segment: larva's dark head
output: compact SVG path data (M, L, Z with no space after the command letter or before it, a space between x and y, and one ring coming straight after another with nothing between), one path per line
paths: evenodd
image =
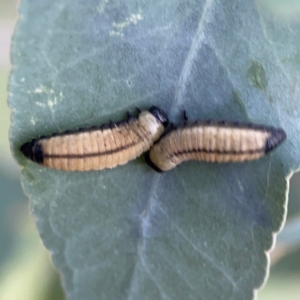
M149 112L155 116L157 120L159 120L163 125L165 127L167 126L169 122L167 114L160 108L155 106L152 106L149 110Z
M272 129L271 132L271 136L267 139L266 144L265 153L267 153L273 150L283 142L286 138L286 134L284 130L282 129Z
M20 150L24 156L31 160L40 164L44 163L43 162L44 155L43 154L43 147L37 142L33 140L33 141L26 143L21 146Z
M149 152L147 154L146 152L145 159L146 163L154 170L159 173L163 173L164 171L158 168L151 160Z

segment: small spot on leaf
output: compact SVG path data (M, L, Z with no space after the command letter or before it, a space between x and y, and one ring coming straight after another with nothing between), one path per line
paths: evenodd
M266 90L268 83L266 76L265 71L262 65L259 63L255 61L253 61L252 60L251 65L247 72L247 76L248 78L254 86L261 90Z

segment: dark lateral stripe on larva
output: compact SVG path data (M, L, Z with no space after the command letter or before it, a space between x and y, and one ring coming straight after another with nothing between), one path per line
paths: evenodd
M140 141L133 143L128 144L128 145L111 150L102 152L90 153L77 155L67 154L62 155L56 154L55 155L51 154L44 154L44 158L59 159L77 159L90 158L100 156L115 154L115 153L128 149L141 143L141 139Z
M173 131L177 130L182 131L201 127L203 129L206 127L214 127L218 129L222 128L229 129L247 129L260 132L266 132L271 134L269 138L267 139L265 148L263 150L266 154L273 150L285 140L287 136L283 129L277 128L271 126L259 125L250 123L246 123L219 121L212 123L212 121L197 121L192 124L183 125L179 127L172 130ZM221 154L220 152L216 154ZM223 123L226 122L226 125ZM168 135L169 133L164 134ZM260 152L261 150L257 150Z
M158 107L152 106L149 110L142 111L138 109L138 117L133 117L130 112L127 112L127 118L119 122L110 121L109 123L85 129L79 129L41 137L24 144L20 148L22 154L33 161L50 168L73 171L78 171L101 170L105 168L113 168L119 165L123 165L139 156L150 148L153 143L159 139L168 123L168 118L165 112Z
M286 135L283 129L258 124L227 121L199 120L189 124L185 118L185 122L177 128L173 128L160 139L150 150L147 162L154 170L163 172L170 170L180 163L189 160L201 160L211 162L240 162L248 160L256 160L275 149L286 139Z
M224 151L214 150L198 149L194 149L183 151L173 153L169 158L171 159L176 156L179 156L187 154L198 153L216 154L219 155L243 155L250 154L248 155L262 153L265 151L265 148L260 148L262 149L251 150L236 152L238 151Z

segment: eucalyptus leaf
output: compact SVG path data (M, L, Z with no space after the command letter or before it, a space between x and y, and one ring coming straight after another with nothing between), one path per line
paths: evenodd
M61 273L68 299L128 299L132 300L221 299L252 299L256 290L263 284L269 265L266 253L274 242L274 233L281 228L286 212L287 177L299 166L300 123L299 88L300 76L299 43L300 25L293 20L277 18L259 1L184 0L148 1L23 0L19 8L20 17L13 37L12 60L14 67L10 80L10 106L12 110L11 144L15 158L23 166L22 179L24 190L31 199L31 208L44 243L51 252L55 264ZM271 125L284 128L288 137L287 141L273 153L258 161L235 164L212 164L201 162L187 162L169 172L158 174L145 164L144 156L116 169L94 172L69 172L47 169L25 159L18 150L22 144L40 136L86 127L124 118L126 111L138 107L146 109L156 104L164 109L174 124L182 123L182 111L187 110L190 119L223 119Z

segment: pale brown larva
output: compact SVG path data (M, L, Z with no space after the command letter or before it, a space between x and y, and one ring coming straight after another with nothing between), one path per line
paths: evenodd
M205 121L193 123L189 125L185 125L173 130L160 139L151 149L146 158L148 163L157 171L161 172L170 170L181 163L186 161L193 160L224 163L229 162L241 162L249 160L255 160L260 158L274 149L286 139L286 135L283 129L260 125L221 121Z
M56 169L71 171L78 171L101 170L105 168L113 168L119 165L123 165L139 156L150 148L153 144L162 134L168 123L168 118L164 111L157 107L153 106L147 111L139 112L138 118L133 118L129 112L128 117L126 121L115 123L105 124L98 128L94 128L65 133L41 138L25 144L19 149L25 156L33 161L45 166Z

